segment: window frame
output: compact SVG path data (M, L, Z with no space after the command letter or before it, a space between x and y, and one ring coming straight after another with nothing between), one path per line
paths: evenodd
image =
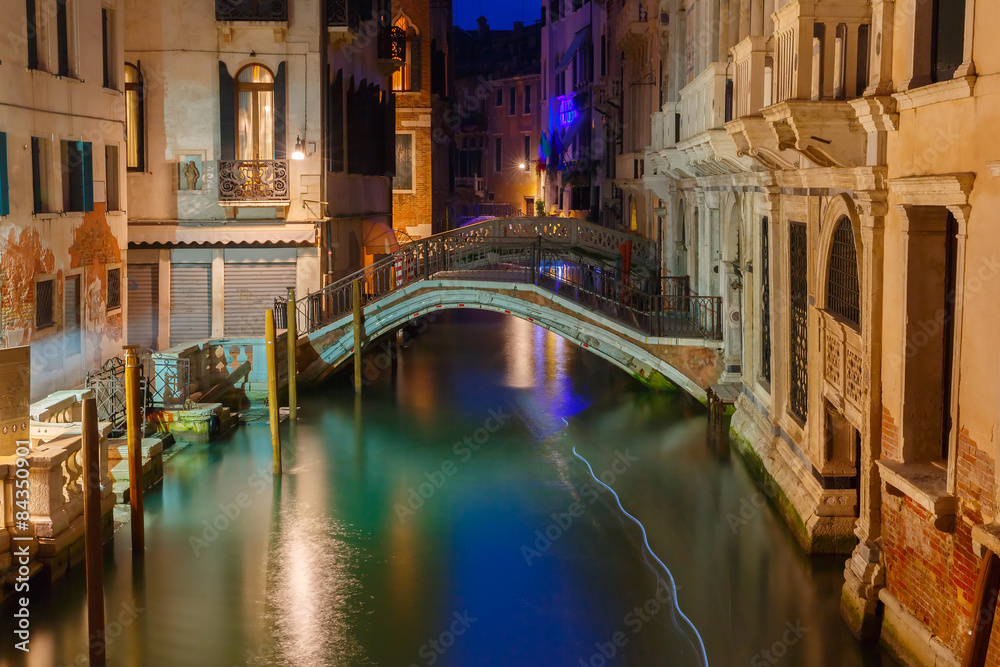
M532 112L531 89L531 83L529 82L524 83L523 106L523 113L526 115L530 115Z
M106 308L106 312L109 314L122 311L124 304L124 268L122 263L115 264L107 264L105 268L106 283L104 292ZM118 298L117 305L111 305L111 299L112 271L118 271Z
M58 294L56 276L51 274L37 274L34 279L34 300L33 317L34 331L42 331L55 328L58 324L56 317L57 309ZM49 306L50 311L48 320L43 323L39 318L39 286L43 283L51 283L51 295Z
M494 171L497 173L502 173L503 159L502 160L503 143L502 136L496 136L494 143Z
M135 64L126 62L124 66L126 73L130 67L135 71L135 82L129 82L126 75L124 87L126 118L126 166L128 172L145 172L145 115L144 82L142 74L141 63L137 60ZM132 121L137 125L135 134L136 142L136 165L131 164L131 148L128 141L132 105L129 100L135 97L135 117Z
M237 160L258 161L274 161L277 149L277 119L275 115L277 104L275 85L276 75L268 66L260 62L253 62L241 67L233 77L235 98L234 102L235 116L234 120L236 156ZM260 103L259 96L261 92L269 92L271 96L272 115L271 120L271 156L264 156L260 155L259 137L261 133L259 114L252 113L254 109L258 108ZM253 140L256 149L253 156L248 158L241 158L240 111L241 113L240 96L242 92L250 92L250 98L251 122L253 126L248 134ZM247 69L257 67L265 71L270 77L270 82L257 83L241 82L240 77Z

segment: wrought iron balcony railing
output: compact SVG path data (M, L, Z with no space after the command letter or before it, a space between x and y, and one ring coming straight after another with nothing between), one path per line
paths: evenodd
M216 20L221 21L288 21L288 0L216 0Z
M287 160L271 160L237 161L219 160L219 203L224 206L262 206L287 204L289 200L289 165Z
M388 60L393 60L404 64L406 57L406 34L404 30L397 26L391 26L383 29L379 32L378 53L379 59Z
M361 20L368 20L372 18L372 0L327 0L327 23L330 28L348 28L355 31L359 29Z

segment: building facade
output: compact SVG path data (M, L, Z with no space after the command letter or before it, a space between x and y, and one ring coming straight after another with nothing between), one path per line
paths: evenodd
M478 32L473 32L455 28L453 41L456 51L455 86L455 104L450 117L454 128L455 164L455 211L458 222L484 215L536 216L536 202L541 200L541 171L539 161L539 144L541 132L541 22L528 26L516 21L512 30L492 30L482 16Z
M602 192L609 170L607 162L615 154L606 147L617 131L599 108L600 101L613 96L614 90L608 90L613 47L607 23L609 10L602 3L578 0L551 0L542 6L542 117L543 121L542 152L545 174L545 207L547 213L597 221L599 215Z
M689 275L695 290L724 297L727 379L742 386L732 425L736 445L767 488L805 550L849 554L841 603L846 621L859 636L876 636L907 664L958 664L972 635L989 648L986 665L1000 660L996 639L990 639L993 609L973 608L986 552L1000 552L995 521L997 481L993 440L997 412L996 349L988 343L995 318L997 241L985 222L1000 195L996 150L980 134L1000 113L990 86L1000 64L986 35L1000 19L1000 8L984 2L753 0L671 0L661 4L664 101L653 116L643 181L664 202L663 264L676 275Z
M125 333L127 239L125 211L127 205L125 119L126 81L123 74L124 0L50 3L5 0L0 6L10 31L0 43L0 208L0 334L3 347L31 345L31 399L37 399L53 391L83 385L86 373L121 352Z
M397 0L392 10L392 28L401 40L402 64L392 75L392 89L395 94L395 176L392 182L393 226L411 238L423 238L447 226L448 201L451 190L449 179L450 151L447 141L442 141L442 109L449 95L451 4L440 0Z
M252 3L194 0L177 3L131 0L126 3L125 75L134 94L128 106L129 190L140 193L129 212L130 291L140 298L129 312L131 342L160 349L201 339L262 335L264 311L291 288L302 295L362 266L368 257L383 251L390 228L391 121L393 102L388 77L394 66L393 54L378 51L386 45L376 3L343 0ZM192 40L211 47L191 51Z

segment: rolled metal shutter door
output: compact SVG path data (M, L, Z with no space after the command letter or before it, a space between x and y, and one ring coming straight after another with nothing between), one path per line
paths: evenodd
M211 264L173 264L171 268L171 297L170 342L171 347L181 344L211 338L212 328L211 324L212 316Z
M260 337L264 336L265 318L265 311L273 307L275 297L287 297L287 288L296 285L296 264L283 262L260 262L234 263L226 262L225 267L225 336L230 337Z
M158 282L159 272L157 264L131 264L127 267L128 305L128 344L138 345L144 348L156 349L158 332Z

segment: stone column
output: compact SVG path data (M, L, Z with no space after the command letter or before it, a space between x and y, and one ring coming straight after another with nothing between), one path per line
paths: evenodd
M842 591L841 613L853 633L860 638L876 637L880 631L876 615L879 591L886 583L879 545L880 533L881 485L877 461L881 455L881 378L882 272L884 252L884 224L887 211L887 189L870 191L860 191L855 193L860 215L862 241L861 275L862 285L862 337L864 370L868 393L863 412L859 468L859 517L854 531L860 542L845 566L845 583Z
M751 0L751 10L750 33L752 35L764 35L764 7L763 0Z
M865 96L888 95L893 92L892 75L892 60L895 0L873 0L872 9L872 18L869 51L869 83L865 92Z
M718 62L726 62L729 53L729 49L734 45L731 43L730 26L730 0L721 0L719 12L719 43Z
M773 424L777 424L782 414L786 412L789 391L785 380L789 359L788 353L789 299L787 270L788 260L787 225L782 216L780 188L773 173L769 173L762 181L767 210L769 232L771 363L771 408L770 419Z
M751 4L752 0L740 0L739 25L739 41L741 41L750 35L751 27Z

